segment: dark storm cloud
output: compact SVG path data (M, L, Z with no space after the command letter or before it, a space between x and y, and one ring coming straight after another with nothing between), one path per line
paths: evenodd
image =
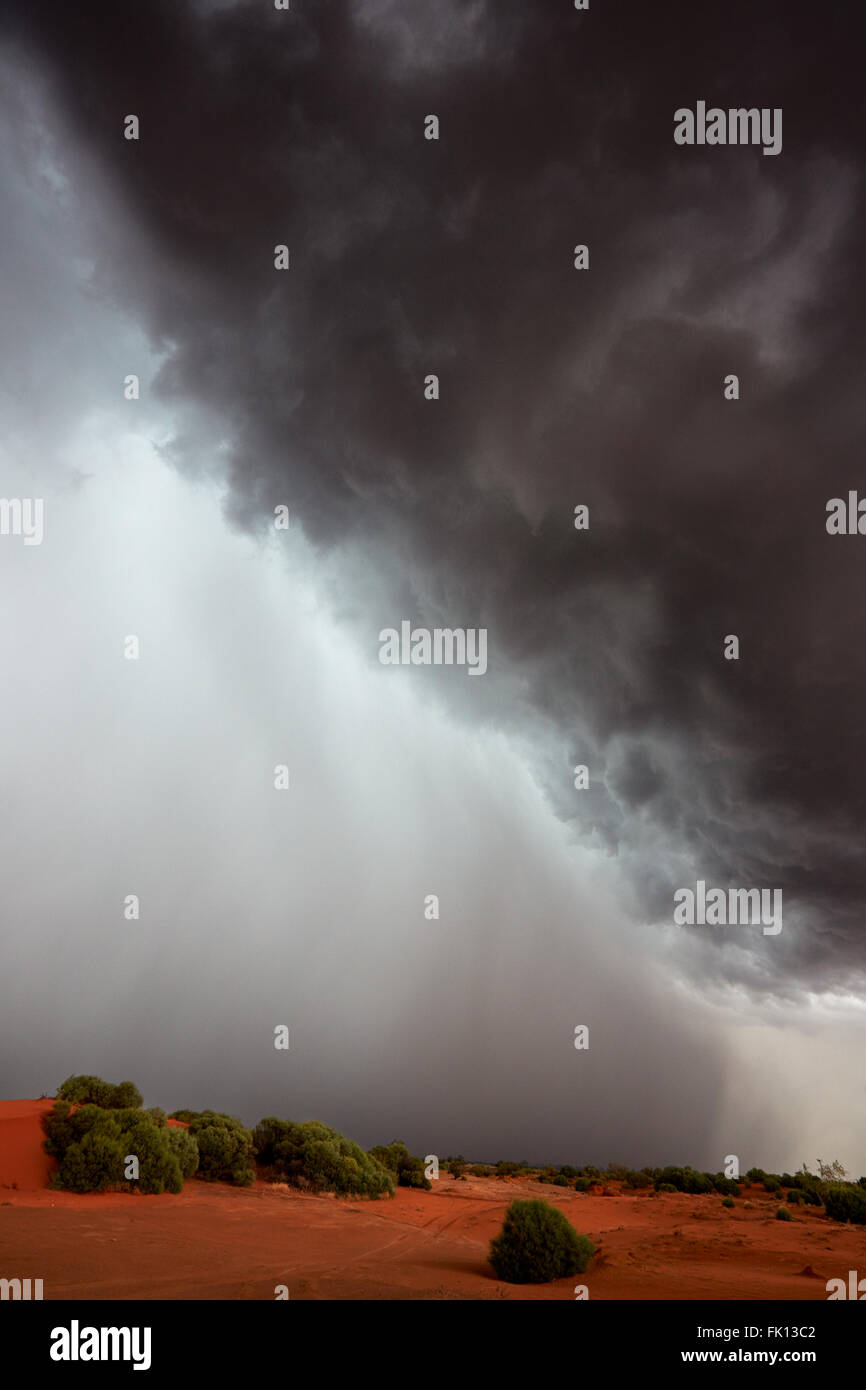
M295 4L287 15L262 4L186 7L172 0L125 7L85 4L20 6L5 31L52 78L61 116L133 220L101 226L94 192L100 288L137 312L169 355L158 384L165 398L195 402L222 425L228 443L229 513L238 526L262 528L280 501L356 582L341 596L375 654L378 629L400 620L489 627L492 668L482 695L465 681L453 697L462 714L537 733L538 765L558 814L622 858L636 885L636 913L670 921L673 888L696 879L783 888L791 930L778 941L748 940L762 961L741 977L761 987L850 983L864 967L864 649L859 637L866 541L826 536L824 503L862 480L863 278L858 264L864 93L845 7L724 5L597 5L581 16L566 4ZM673 110L698 101L784 109L784 151L676 148ZM714 947L711 969L739 977L743 940ZM181 437L170 452L180 467L203 468L203 443ZM570 781L574 762L587 762L594 785L582 800ZM140 115L141 142L121 139L125 114ZM572 246L590 245L591 271L572 269ZM426 373L440 374L442 400L422 399ZM742 400L722 400L726 373L740 375ZM721 658L726 633L741 638L740 663ZM426 113L442 121L439 143L421 138ZM273 270L273 246L287 243L291 272ZM590 531L572 529L575 504L590 506Z

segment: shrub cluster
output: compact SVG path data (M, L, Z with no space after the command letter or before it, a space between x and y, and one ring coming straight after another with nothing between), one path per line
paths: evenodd
M222 1181L241 1186L250 1186L256 1178L252 1159L253 1135L236 1117L208 1110L199 1113L191 1112L188 1133L197 1145L199 1157L198 1176L206 1181Z
M313 1121L298 1123L268 1117L259 1122L252 1135L256 1163L269 1170L275 1178L302 1188L374 1197L393 1196L395 1184L394 1174L356 1144L325 1124Z
M850 1185L832 1184L827 1187L824 1199L826 1214L834 1220L859 1225L866 1225L866 1197L858 1185Z
M538 1182L565 1188L571 1188L576 1177L576 1170L569 1165L564 1168L547 1168L539 1173Z
M586 1237L577 1233L569 1221L559 1210L542 1200L516 1201L507 1208L501 1232L491 1241L489 1259L498 1278L511 1283L542 1283L583 1272L595 1250L593 1243Z
M59 1099L43 1121L46 1151L58 1160L58 1169L51 1180L54 1187L77 1192L96 1192L114 1189L132 1189L147 1193L180 1193L184 1177L193 1175L198 1165L198 1148L185 1132L172 1130L160 1125L146 1112L136 1108L104 1109L92 1104L83 1105L73 1111L69 1100ZM138 1159L139 1179L127 1179L125 1173L130 1155Z
M662 1169L655 1180L655 1186L658 1191L676 1190L693 1195L711 1192L714 1187L714 1181L710 1176L688 1167L673 1167L669 1166Z
M712 1184L716 1192L727 1197L737 1197L741 1195L741 1188L739 1184L735 1179L728 1178L719 1172L711 1177Z
M142 1096L133 1083L128 1080L115 1085L96 1076L86 1075L73 1075L66 1079L57 1091L58 1098L68 1101L73 1105L94 1105L104 1109L125 1109L142 1107Z
M528 1174L531 1170L530 1165L525 1162L513 1162L504 1160L498 1162L495 1166L495 1175L498 1177L521 1176Z
M389 1146L376 1146L369 1151L369 1156L396 1177L397 1185L411 1188L432 1189L432 1183L425 1175L425 1166L422 1158L411 1155L407 1146L401 1141L393 1141Z
M631 1189L645 1189L654 1186L654 1178L648 1173L642 1170L639 1171L631 1170L627 1172L625 1179L625 1186Z

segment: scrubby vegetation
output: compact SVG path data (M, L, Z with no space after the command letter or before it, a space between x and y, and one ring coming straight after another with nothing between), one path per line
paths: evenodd
M563 1214L546 1202L539 1200L521 1201L516 1199L507 1209L502 1230L491 1242L489 1258L498 1277L509 1283L542 1283L583 1272L595 1251L595 1246L588 1238L578 1233Z
M314 1121L299 1123L269 1117L259 1122L252 1134L256 1162L274 1177L303 1189L376 1197L394 1194L395 1175L356 1144L325 1124Z
M271 1177L311 1191L374 1197L393 1195L396 1185L431 1190L424 1163L401 1140L366 1151L326 1124L265 1118L251 1132L237 1118L220 1112L179 1109L170 1117L188 1127L170 1126L161 1107L143 1108L141 1094L132 1082L109 1083L94 1075L69 1076L60 1087L53 1109L43 1120L46 1151L58 1160L53 1185L70 1191L97 1192L112 1190L179 1193L188 1178L251 1185L257 1166ZM825 1207L828 1218L866 1226L866 1176L852 1181L839 1161L817 1160L817 1174L804 1163L797 1173L772 1174L754 1166L740 1181L687 1166L646 1167L638 1171L611 1161L605 1171L591 1164L533 1167L527 1161L469 1165L462 1154L441 1159L440 1168L458 1181L466 1177L534 1178L541 1183L581 1193L613 1181L632 1193L653 1188L657 1193L719 1194L728 1210L742 1191L741 1182L760 1186L787 1204L777 1209L777 1220L791 1220L790 1206ZM535 1282L560 1276L547 1269L578 1261L571 1273L584 1269L591 1243L576 1233L563 1215L543 1201L515 1202L509 1207L504 1228L490 1248L500 1270L518 1270L512 1282ZM537 1246L550 1235L550 1249L542 1258Z
M859 1186L834 1184L827 1187L824 1202L827 1215L836 1221L847 1222L858 1225L866 1225L866 1196Z
M650 1174L644 1171L630 1171L626 1174L625 1181L625 1186L632 1189L642 1190L654 1186L654 1179Z
M407 1146L401 1141L393 1141L389 1146L376 1146L369 1151L369 1156L396 1177L397 1185L428 1190L432 1190L432 1182L426 1177L424 1159L411 1155Z
M42 1123L46 1134L45 1150L58 1160L58 1169L51 1182L55 1187L78 1192L96 1192L114 1189L137 1190L146 1193L179 1193L183 1188L184 1169L190 1175L198 1164L198 1153L172 1143L171 1131L155 1122L152 1116L139 1109L104 1109L90 1103L73 1110L68 1100L59 1099ZM130 1176L135 1170L130 1160L137 1159L139 1177Z
M105 1081L98 1077L89 1075L73 1075L66 1079L58 1089L58 1099L63 1099L74 1105L95 1105L103 1109L125 1109L142 1107L142 1095L131 1081L125 1081L116 1085Z
M658 1191L675 1190L694 1195L711 1192L714 1186L713 1181L709 1176L689 1167L674 1167L670 1166L662 1169L655 1181L655 1186Z
M236 1117L208 1110L194 1115L189 1122L189 1132L198 1146L199 1158L198 1177L206 1181L224 1181L240 1186L250 1186L255 1180L255 1169L253 1163L253 1135Z
M58 1169L52 1180L55 1187L81 1192L120 1190L157 1194L181 1192L185 1178L197 1177L246 1185L253 1183L252 1136L236 1118L211 1112L181 1112L189 1124L189 1129L168 1125L165 1113L159 1106L143 1110L141 1094L131 1081L114 1085L92 1075L70 1076L61 1087L55 1105L43 1121L46 1151L58 1160Z

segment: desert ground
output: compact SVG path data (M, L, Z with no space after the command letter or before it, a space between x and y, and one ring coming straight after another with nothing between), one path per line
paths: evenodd
M585 1284L594 1300L826 1300L826 1280L866 1268L866 1230L834 1223L813 1208L793 1209L791 1223L775 1220L779 1199L749 1187L731 1211L722 1207L720 1197L620 1192L616 1184L584 1194L521 1179L439 1177L431 1192L399 1188L394 1198L375 1201L309 1195L260 1182L247 1189L190 1180L181 1195L100 1194L82 1195L52 1191L47 1185L54 1163L43 1153L40 1117L54 1102L45 1099L0 1102L0 1277L43 1278L45 1299L274 1299L275 1285L287 1285L291 1300L574 1299L574 1285ZM506 1207L516 1197L540 1197L556 1206L599 1247L585 1274L541 1286L513 1286L497 1280L486 1259L488 1243L500 1228Z

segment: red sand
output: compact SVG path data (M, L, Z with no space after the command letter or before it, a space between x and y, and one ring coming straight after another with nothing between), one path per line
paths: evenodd
M580 1194L521 1179L454 1179L444 1173L430 1193L399 1188L393 1200L368 1201L309 1196L258 1182L248 1190L190 1180L181 1195L147 1196L130 1193L89 1195L55 1192L44 1187L53 1164L42 1151L39 1117L52 1101L0 1101L0 1276L41 1277L46 1299L273 1299L275 1285L286 1284L292 1299L573 1299L575 1284L587 1284L591 1299L826 1299L826 1281L855 1269L866 1275L866 1230L831 1222L816 1209L793 1209L791 1223L774 1220L779 1200L753 1187L728 1211L717 1195ZM486 1259L489 1240L499 1230L507 1204L515 1197L541 1197L560 1208L599 1248L584 1275L541 1286L512 1286L497 1281Z

